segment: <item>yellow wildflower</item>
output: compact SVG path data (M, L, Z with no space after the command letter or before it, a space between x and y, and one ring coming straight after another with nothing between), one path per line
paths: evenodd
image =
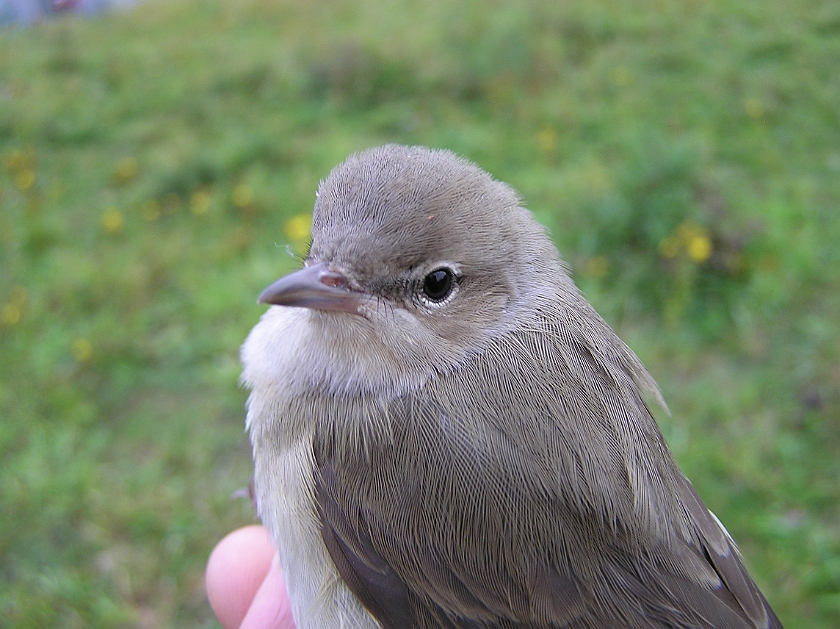
M231 198L235 206L242 208L250 204L253 199L253 194L248 185L244 183L240 183L234 187L231 196Z
M124 184L135 178L139 170L139 162L133 157L122 157L117 163L114 173L114 176L118 184Z
M11 326L15 325L20 321L22 314L22 310L19 306L12 303L4 304L0 311L0 322L7 326Z
M92 356L92 345L86 338L76 338L71 345L71 353L76 360L81 363L88 362Z
M24 168L17 171L15 175L15 184L21 191L25 191L29 189L34 185L36 178L34 170L30 168Z
M289 240L298 242L307 240L310 235L310 229L312 217L309 214L303 213L295 216L288 220L284 226L284 234Z
M699 264L705 262L712 254L712 242L708 229L690 220L686 220L676 227L673 233L665 237L659 244L659 251L662 256L669 259L675 258L681 251L685 252L692 261Z
M557 130L552 127L542 127L537 133L537 143L541 151L548 153L554 150L557 146L559 138Z
M704 234L696 234L687 242L687 251L690 258L697 263L703 263L711 256L712 250L712 244L710 238Z
M609 269L609 262L605 256L597 255L588 259L585 264L584 273L589 276L599 279L605 276Z
M199 216L207 212L211 203L211 196L207 190L201 189L196 191L191 195L190 202L190 209L193 215Z
M23 152L17 149L12 149L4 156L3 165L10 171L18 171L26 162Z
M119 233L122 231L124 224L124 218L122 213L115 207L109 207L103 214L101 218L101 223L104 230L108 233L114 235Z
M758 119L763 117L765 112L764 106L758 98L749 98L744 103L744 109L746 114L753 119Z

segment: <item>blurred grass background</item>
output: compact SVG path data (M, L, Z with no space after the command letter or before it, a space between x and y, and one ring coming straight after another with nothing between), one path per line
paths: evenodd
M527 204L550 229L584 291L656 376L674 415L660 417L664 433L687 474L739 543L751 570L789 629L840 627L840 116L840 4L831 0L726 1L448 2L186 0L144 3L129 12L87 20L69 17L0 33L0 625L11 627L213 627L201 580L206 556L223 533L254 519L248 501L230 498L251 476L250 452L243 428L245 393L237 387L239 345L263 310L254 300L263 287L299 263L285 249L304 254L317 182L352 151L391 141L451 148L520 190Z

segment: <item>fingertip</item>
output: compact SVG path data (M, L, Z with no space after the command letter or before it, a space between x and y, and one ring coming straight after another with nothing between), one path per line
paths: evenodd
M208 599L213 610L222 625L225 629L237 629L247 614L256 594L269 572L275 552L267 532L262 526L252 525L235 530L222 539L213 550L208 560L205 576L205 582Z
M295 629L294 621L279 560L275 554L269 571L256 594L248 611L239 629Z

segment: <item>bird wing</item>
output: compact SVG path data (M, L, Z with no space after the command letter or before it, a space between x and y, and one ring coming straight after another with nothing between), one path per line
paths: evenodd
M636 385L635 367L605 350L582 344L581 337L562 340L563 346L553 347L532 338L519 339L517 347L500 347L494 360L477 360L457 372L430 382L421 395L410 395L388 402L360 398L351 418L333 416L327 408L317 417L314 445L317 498L324 542L342 578L384 629L517 627L586 629L629 628L781 629L780 623L745 570L734 544L673 462Z

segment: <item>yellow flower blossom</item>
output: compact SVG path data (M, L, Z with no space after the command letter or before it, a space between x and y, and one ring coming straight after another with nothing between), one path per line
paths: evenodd
M12 303L4 304L0 311L0 322L6 326L14 326L19 322L22 316L22 308Z
M201 189L196 191L191 195L190 202L190 209L193 215L199 216L207 212L211 204L211 196L207 190Z
M0 308L0 323L7 326L12 326L18 324L22 318L24 307L28 299L28 292L23 286L14 286L10 292L9 301Z
M73 356L78 362L83 363L88 362L92 356L92 345L86 338L76 338L71 344L71 352Z
M609 270L609 262L605 256L597 255L588 259L585 264L584 273L589 276L599 279L605 276Z
M36 180L36 176L34 170L30 168L24 168L17 171L15 175L15 184L21 191L25 191L31 188L34 184Z
M23 152L17 149L10 150L4 157L3 164L8 170L13 172L18 170L25 162Z
M124 184L130 181L136 177L139 171L139 162L133 157L122 157L117 163L114 173L114 177L119 184Z
M548 153L554 150L557 146L559 138L557 130L552 127L542 127L537 133L537 143L541 151Z
M759 119L763 117L765 112L765 108L760 100L756 98L749 98L744 103L744 109L746 114L753 119Z
M690 258L697 263L702 263L710 258L712 251L712 243L708 236L701 234L696 234L687 242L687 251Z
M124 224L124 218L122 213L115 207L109 207L103 214L101 218L101 223L104 230L108 233L114 235L119 233L122 231Z
M4 157L3 164L8 171L12 173L17 173L24 170L32 170L35 162L34 155L30 150L25 151L18 149L11 149Z
M231 195L231 199L236 207L242 208L250 204L253 199L253 194L248 185L244 183L240 183L234 187Z
M309 214L303 213L295 216L288 220L284 226L284 233L287 238L292 241L299 242L307 240L310 235L310 229L312 217Z
M708 260L712 253L713 247L709 231L704 227L692 221L684 221L675 229L673 233L665 237L659 244L659 251L662 256L669 259L675 258L681 252L685 252L691 261L700 264Z

